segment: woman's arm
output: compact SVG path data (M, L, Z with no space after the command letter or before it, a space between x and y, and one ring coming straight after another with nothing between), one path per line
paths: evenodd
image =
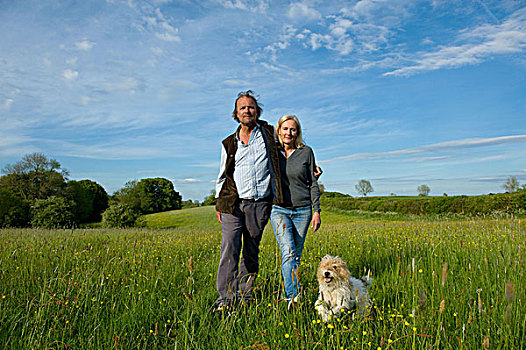
M321 221L320 212L321 212L319 199L321 194L320 191L316 176L314 175L317 170L313 151L310 147L309 163L311 182L310 190L311 202L313 208L312 227L314 232L318 230L321 225Z

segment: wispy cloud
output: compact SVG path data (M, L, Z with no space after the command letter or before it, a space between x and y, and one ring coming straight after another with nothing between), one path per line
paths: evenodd
M13 99L9 98L5 100L3 106L4 109L9 110L11 107L14 101Z
M219 158L217 161L208 163L196 164L191 164L187 165L190 167L205 168L214 168L219 169Z
M311 7L307 4L302 2L297 2L295 3L291 3L287 14L289 18L298 21L305 21L320 20L321 16L320 12L315 9Z
M320 161L322 163L345 160L368 159L390 158L397 157L401 157L416 154L428 153L459 149L480 147L505 144L526 142L526 135L514 135L491 138L477 138L444 142L440 143L413 148L385 152L365 153L357 153L346 156L342 156Z
M148 8L144 9L144 8L140 10L147 13L142 17L144 24L135 23L135 27L141 31L145 31L145 27L152 31L156 38L163 41L175 43L181 43L181 38L179 34L179 29L171 24L172 20L166 17L162 12L160 8L153 8L155 9Z
M179 183L189 184L193 183L197 183L201 182L201 180L193 178L187 178L183 179L175 179L172 181Z
M64 70L62 75L65 80L72 81L77 79L79 75L80 74L76 71L69 69L65 69L67 70Z
M139 90L143 90L145 86L143 82L138 79L134 77L126 77L116 81L106 82L104 85L107 90L114 91L126 91L133 94Z
M77 50L86 51L90 51L96 44L96 43L86 39L83 40L75 43L75 47Z
M242 10L254 12L265 12L269 7L268 0L217 0L218 3L224 7L230 9Z
M152 138L150 135L140 136L114 135L103 141L86 143L84 140L71 139L67 140L63 139L51 139L42 137L29 140L20 139L18 143L30 141L46 149L53 154L57 156L63 156L76 157L85 159L118 160L161 159L161 158L168 159L184 158L189 154L195 151L187 146L201 142L196 137L182 136L175 137L171 135L163 135ZM181 152L174 152L174 150L181 150Z
M473 181L494 182L497 181L501 181L505 178L501 176L496 176L494 177L479 177L471 179Z
M291 3L287 15L290 19L295 19L296 29L290 25L285 26L291 34L286 41L280 40L269 46L275 48L272 52L274 58L277 51L287 49L291 42L300 43L304 48L308 48L314 51L325 49L335 53L343 58L357 52L361 54L377 51L387 44L391 31L388 25L394 25L393 21L385 18L392 18L396 14L402 16L404 4L398 2L392 7L389 2L363 1L357 3L351 7L338 7L338 11L328 13L322 16L321 12L304 2Z
M450 159L453 157L451 156L432 156L430 157L411 158L410 158L405 161L410 162L419 162L438 161L443 160Z
M419 72L436 70L446 68L457 68L466 65L476 64L495 55L499 55L520 52L526 49L526 8L516 12L501 24L494 25L490 24L485 24L472 29L466 29L459 34L456 41L460 44L448 46L444 46L432 52L421 52L412 60L415 64L384 73L384 76L405 76L415 74Z

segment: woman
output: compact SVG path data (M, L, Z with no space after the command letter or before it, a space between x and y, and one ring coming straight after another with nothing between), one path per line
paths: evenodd
M283 202L281 206L273 205L270 218L281 253L282 263L282 273L285 290L285 296L289 303L289 309L296 305L300 290L298 269L309 225L312 219L313 232L317 230L321 225L319 200L320 192L318 184L314 174L316 168L314 156L312 149L304 144L302 139L301 126L297 117L293 115L284 115L278 122L276 128L277 137L282 146L282 150L279 156L283 190Z

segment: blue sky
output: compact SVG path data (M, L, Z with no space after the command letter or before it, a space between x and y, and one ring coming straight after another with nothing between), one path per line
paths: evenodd
M321 180L327 190L358 195L353 186L362 178L371 181L375 195L416 194L418 185L428 184L432 195L503 192L502 185L510 175L526 183L526 1L510 0L459 1L379 0L343 1L202 0L97 1L0 0L0 167L14 163L30 152L41 152L59 161L70 173L70 179L92 179L105 187L111 194L129 180L160 176L171 180L184 199L202 200L212 189L219 168L220 141L238 126L230 116L237 92L252 88L265 106L262 118L274 124L282 114L297 114L303 125L304 137L324 170Z

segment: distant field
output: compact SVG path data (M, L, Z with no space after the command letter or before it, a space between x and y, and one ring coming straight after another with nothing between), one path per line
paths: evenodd
M257 299L251 306L238 308L232 316L214 315L209 311L216 297L215 282L221 236L213 206L150 215L143 218L150 228L138 229L20 230L0 229L0 343L6 349L275 349L522 349L526 343L525 267L526 223L514 217L470 220L434 220L388 214L364 214L324 209L322 216L322 230L316 233L309 232L301 270L303 293L299 309L290 314L279 301L280 281L280 259L273 234L268 224L261 247L261 269L257 281ZM347 314L325 323L320 320L313 307L317 294L315 271L319 258L328 253L343 256L355 276L361 276L365 268L372 270L374 282L371 292L375 302L375 315L362 318Z
M189 209L166 212L147 215L143 217L148 227L157 228L185 228L209 230L214 229L220 229L220 225L217 221L214 206L206 206L204 207L198 207Z

